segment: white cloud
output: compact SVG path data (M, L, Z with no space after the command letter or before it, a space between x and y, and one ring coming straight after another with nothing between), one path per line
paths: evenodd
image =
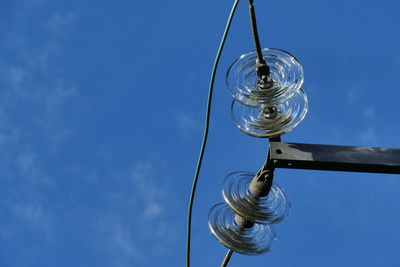
M377 144L379 140L378 136L377 131L374 126L369 126L358 135L358 136L361 140L367 144L372 145Z
M26 80L28 73L23 69L18 67L14 67L10 66L9 68L5 70L5 71L9 72L4 76L8 79L9 84L11 84L15 86L17 86Z
M192 114L185 113L181 113L176 116L177 125L179 130L182 135L187 136L194 132L201 131L202 127L199 123L197 117Z
M28 229L45 233L51 232L51 211L45 208L45 204L48 199L46 192L57 184L57 179L49 173L47 157L56 153L54 148L67 142L73 131L68 124L61 123L65 107L80 103L79 93L75 87L65 82L61 74L62 70L58 61L62 53L63 41L61 37L52 31L48 32L48 27L62 31L67 30L67 26L73 24L76 15L72 12L50 14L48 21L37 18L47 15L43 8L47 1L17 1L12 25L0 37L3 49L0 53L0 178L3 183L3 202L10 217L5 219L1 226L7 228L6 220L11 228L19 229L15 222L21 222L24 230ZM42 33L41 38L33 37L32 32ZM38 23L31 23L34 18Z
M368 121L371 121L375 119L376 117L376 110L372 107L368 107L363 110L363 114L364 118Z
M176 226L174 218L170 215L172 211L170 208L176 199L174 194L169 193L167 182L164 177L159 177L160 169L159 162L146 160L135 162L129 171L120 171L111 175L112 179L120 186L108 190L107 206L114 207L105 211L97 218L98 238L102 248L111 262L110 266L135 266L135 263L143 260L151 255L168 255L176 241L179 232ZM147 246L143 246L143 242L147 244L154 242L150 250ZM146 261L151 262L152 258Z
M65 12L63 13L54 13L49 19L47 23L48 27L55 32L57 32L64 29L74 23L78 15L74 12Z
M76 12L53 13L37 30L44 30L44 40L39 41L28 38L25 29L29 22L29 17L35 13L32 9L40 7L44 1L27 1L14 26L0 40L7 43L8 50L0 54L0 122L0 179L17 185L3 197L6 209L12 216L0 224L2 229L12 228L15 222L22 222L22 226L15 226L15 235L20 235L19 227L25 231L27 226L36 231L47 232L63 224L51 215L55 212L63 213L62 208L69 205L64 203L48 203L53 196L46 195L50 190L58 187L58 180L48 168L51 163L48 158L58 151L54 147L67 143L70 136L74 134L74 129L64 123L62 119L64 108L81 102L78 88L65 81L61 75L62 71L57 63L62 53L64 35L58 33L69 29L76 20ZM84 182L92 183L98 186L106 178L118 176L122 185L117 187L111 182L106 182L112 184L99 198L109 206L103 207L93 207L93 223L100 245L110 256L114 262L113 266L136 266L130 264L150 251L139 243L149 239L160 244L152 252L168 248L178 232L171 217L168 208L175 198L173 194L168 193L165 180L157 176L156 163L152 161L141 161L131 166L118 171L110 170L103 172L96 170L85 171L89 167L77 166L76 170L89 174ZM182 116L181 121L183 127L191 129L196 126ZM46 145L39 144L37 139L46 140ZM75 166L63 166L66 170ZM0 232L3 236L11 231ZM76 204L75 200L68 199L71 203Z
M24 151L17 156L16 161L18 167L19 173L19 177L30 182L38 184L42 186L50 187L54 185L55 181L49 177L44 168L40 166L37 161L37 156L34 152Z
M367 126L360 132L359 131L358 137L360 140L366 144L371 145L377 145L379 142L379 137L378 132L379 132L376 125L376 112L375 108L371 107L367 107L362 111L362 115Z
M56 142L61 143L66 141L73 131L60 123L60 117L65 112L64 107L83 103L82 102L77 89L64 81L58 60L62 54L63 40L55 33L47 33L43 27L50 27L58 32L67 30L67 26L72 25L76 17L75 12L56 12L51 14L48 21L44 20L41 24L35 25L33 30L40 32L44 31L42 39L36 39L26 32L26 28L32 28L30 19L37 15L46 16L42 9L48 1L38 0L32 1L19 1L17 5L14 24L0 39L7 49L0 54L0 84L1 88L0 95L0 117L2 121L0 125L0 144L13 140L19 143L23 138L27 142L27 133L35 134L49 137L49 147L56 147ZM19 116L25 116L24 121L16 119ZM19 140L15 140L17 132Z
M358 87L354 86L351 86L346 92L345 98L347 103L347 104L351 105L355 103L355 102L359 96L360 92L360 89Z
M152 201L151 202L147 202L146 205L144 213L144 218L149 219L157 217L161 214L162 214L162 208L160 204Z
M25 221L26 224L35 228L41 228L41 231L45 229L47 225L43 208L41 204L37 202L32 202L28 203L23 203L15 204L12 209L15 215L22 220Z
M151 176L151 171L153 167L151 163L145 162L139 162L134 165L132 173L132 178L137 195L142 201L144 206L144 210L142 214L142 219L148 220L157 218L162 215L163 209L161 205L161 198L163 197L163 193L161 184L154 181Z
M137 261L143 253L142 248L137 242L138 238L134 231L134 225L131 223L125 223L120 219L108 213L108 216L101 216L96 224L97 238L95 244L105 257L109 263L108 266L134 266L133 262Z
M119 224L114 224L113 226L112 224L111 241L113 245L115 245L118 250L121 250L124 255L130 258L138 258L140 254L138 250L131 237L131 230L125 229L127 228Z

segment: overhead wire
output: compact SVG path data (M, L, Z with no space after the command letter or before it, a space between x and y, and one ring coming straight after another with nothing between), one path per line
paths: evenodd
M216 74L218 67L219 62L225 43L236 9L238 4L240 0L235 0L231 9L225 28L215 59L211 74L208 96L207 101L205 122L204 129L203 137L198 159L191 190L189 201L188 210L187 229L186 252L186 266L190 267L191 240L191 226L193 203L194 199L198 180L202 163L203 158L208 136L209 124L210 120L211 108L212 97L215 79Z

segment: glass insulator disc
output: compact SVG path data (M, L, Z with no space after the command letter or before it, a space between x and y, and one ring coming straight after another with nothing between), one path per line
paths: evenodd
M235 100L233 102L231 108L231 114L234 121L238 128L247 134L251 136L263 138L268 137L268 138L284 134L292 130L304 119L308 109L308 103L307 96L301 88L298 92L285 102L275 106L263 107L265 108L247 106Z
M224 199L232 210L241 216L252 222L264 224L273 224L281 222L288 216L290 208L290 203L283 189L278 184L273 183L269 193L267 196L255 198L249 189L251 182L256 174L242 171L230 173L224 180L222 192Z
M262 224L255 224L250 228L244 228L239 226L235 219L236 214L223 202L212 207L209 213L209 219L208 223L210 231L213 235L222 245L239 253L247 255L256 255L266 253L270 251L272 244L276 240L276 235L272 225Z
M273 81L273 87L263 89L258 85L259 79L256 72L256 63L257 55L255 51L243 55L233 62L228 71L226 77L226 84L232 96L237 100L245 105L256 107L274 106L286 101L299 91L302 85L304 78L303 69L300 63L294 56L287 52L282 50L270 48L266 48L261 51L270 69L270 76Z

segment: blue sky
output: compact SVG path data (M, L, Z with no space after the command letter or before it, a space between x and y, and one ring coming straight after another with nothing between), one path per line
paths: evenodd
M184 266L187 203L201 138L208 84L212 64L232 1L121 1L3 0L0 4L0 182L0 266L58 266ZM277 2L255 1L262 46L280 48L294 54L304 66L305 78L304 89L309 97L309 114L293 132L283 136L284 141L293 142L390 147L399 147L400 120L398 114L400 58L400 4L395 0L371 1L304 1L285 0ZM276 181L285 189L292 204L290 216L276 227L277 239L270 254L254 257L233 254L230 266L396 266L400 265L399 245L400 231L400 179L394 175L343 173L316 171L276 170ZM209 140L194 206L192 257L194 266L219 266L226 251L208 232L207 215L211 206L222 201L221 184L227 173L239 170L257 171L266 157L267 141L250 137L236 130L229 113L231 99L224 83L225 72L233 60L253 49L249 23L247 2L243 0L239 5L217 75Z

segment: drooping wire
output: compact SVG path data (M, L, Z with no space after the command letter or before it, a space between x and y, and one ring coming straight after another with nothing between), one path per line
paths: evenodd
M186 254L186 266L190 267L191 231L191 224L193 203L202 162L203 158L208 135L209 124L210 118L212 97L215 79L216 74L219 62L226 39L238 4L240 0L235 0L228 18L226 25L216 56L213 67L212 69L207 102L205 122L203 138L200 150L197 164L191 190L188 209L187 231Z

